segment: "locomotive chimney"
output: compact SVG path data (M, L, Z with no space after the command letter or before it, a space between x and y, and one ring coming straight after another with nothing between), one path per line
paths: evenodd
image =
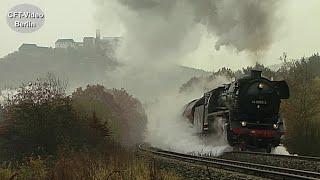
M261 72L263 71L255 70L251 70L251 77L254 78L260 78L261 76Z

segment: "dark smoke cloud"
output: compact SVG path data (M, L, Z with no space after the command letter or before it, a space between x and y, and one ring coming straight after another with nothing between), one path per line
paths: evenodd
M260 1L262 0L118 0L119 3L136 13L141 18L146 20L146 27L152 21L157 21L159 17L163 19L172 25L172 29L177 27L173 24L177 22L176 15L180 16L182 18L190 18L193 24L184 23L179 29L183 31L192 30L194 25L201 24L207 28L208 32L214 34L217 38L215 45L216 50L219 50L221 46L230 46L237 49L239 51L257 52L267 50L272 43L274 30L276 23L275 12L278 6L278 1L274 0ZM169 28L163 33L169 35L174 30ZM187 21L184 19L179 19L183 22ZM142 32L145 27L141 27ZM185 35L184 32L180 33Z
M213 40L212 47L218 49L223 46L241 51L249 52L250 55L259 56L271 46L276 23L275 14L277 10L278 4L275 0L165 0L94 0L97 6L97 19L104 30L112 28L112 24L115 20L122 25L124 32L122 32L123 39L121 47L117 50L117 59L125 66L117 71L108 76L111 84L117 87L123 87L131 91L130 92L136 95L155 97L162 93L166 93L170 91L177 91L181 85L187 81L190 77L176 69L175 64L181 64L187 57L198 49L200 41L207 37Z

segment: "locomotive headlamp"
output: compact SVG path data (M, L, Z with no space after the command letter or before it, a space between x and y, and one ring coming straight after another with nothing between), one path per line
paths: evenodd
M276 129L278 129L279 125L277 124L273 124L273 128Z
M247 122L245 121L241 121L241 126L245 127L247 124Z
M258 86L259 89L263 89L264 88L264 84L262 83L261 82Z

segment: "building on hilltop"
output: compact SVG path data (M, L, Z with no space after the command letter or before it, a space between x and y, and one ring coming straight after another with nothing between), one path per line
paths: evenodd
M96 36L94 37L85 37L83 38L83 42L76 42L72 39L58 39L55 43L55 49L60 52L62 50L72 48L83 50L87 52L92 52L96 54L106 55L111 56L113 56L117 47L119 47L122 38L120 37L101 37L100 31L98 28L96 31Z
M83 43L85 48L94 48L98 50L101 49L100 44L100 40L101 42L100 37L101 37L100 35L100 31L98 28L96 31L96 37L84 37L83 39Z
M93 37L84 37L83 40L83 47L87 48L91 48L95 47L95 38Z
M75 48L76 46L76 42L72 39L58 39L55 43L55 48L65 48L63 49L71 48Z
M18 49L20 53L47 53L51 52L52 49L48 47L42 47L38 46L35 44L33 44L23 43Z
M24 43L17 49L20 51L26 51L33 50L39 47L35 44L32 44Z

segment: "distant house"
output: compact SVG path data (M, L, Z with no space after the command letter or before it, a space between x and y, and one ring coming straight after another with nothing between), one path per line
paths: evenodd
M18 48L19 52L24 53L45 53L43 54L51 52L52 49L47 47L42 47L35 45L37 44L32 44L24 43Z
M35 50L39 47L35 44L32 44L24 43L17 49L20 51L26 51Z
M72 39L58 39L55 43L55 48L62 48L66 49L69 48L75 48L76 44L74 40Z
M95 38L93 37L84 37L83 40L83 46L86 48L91 48L95 47Z

